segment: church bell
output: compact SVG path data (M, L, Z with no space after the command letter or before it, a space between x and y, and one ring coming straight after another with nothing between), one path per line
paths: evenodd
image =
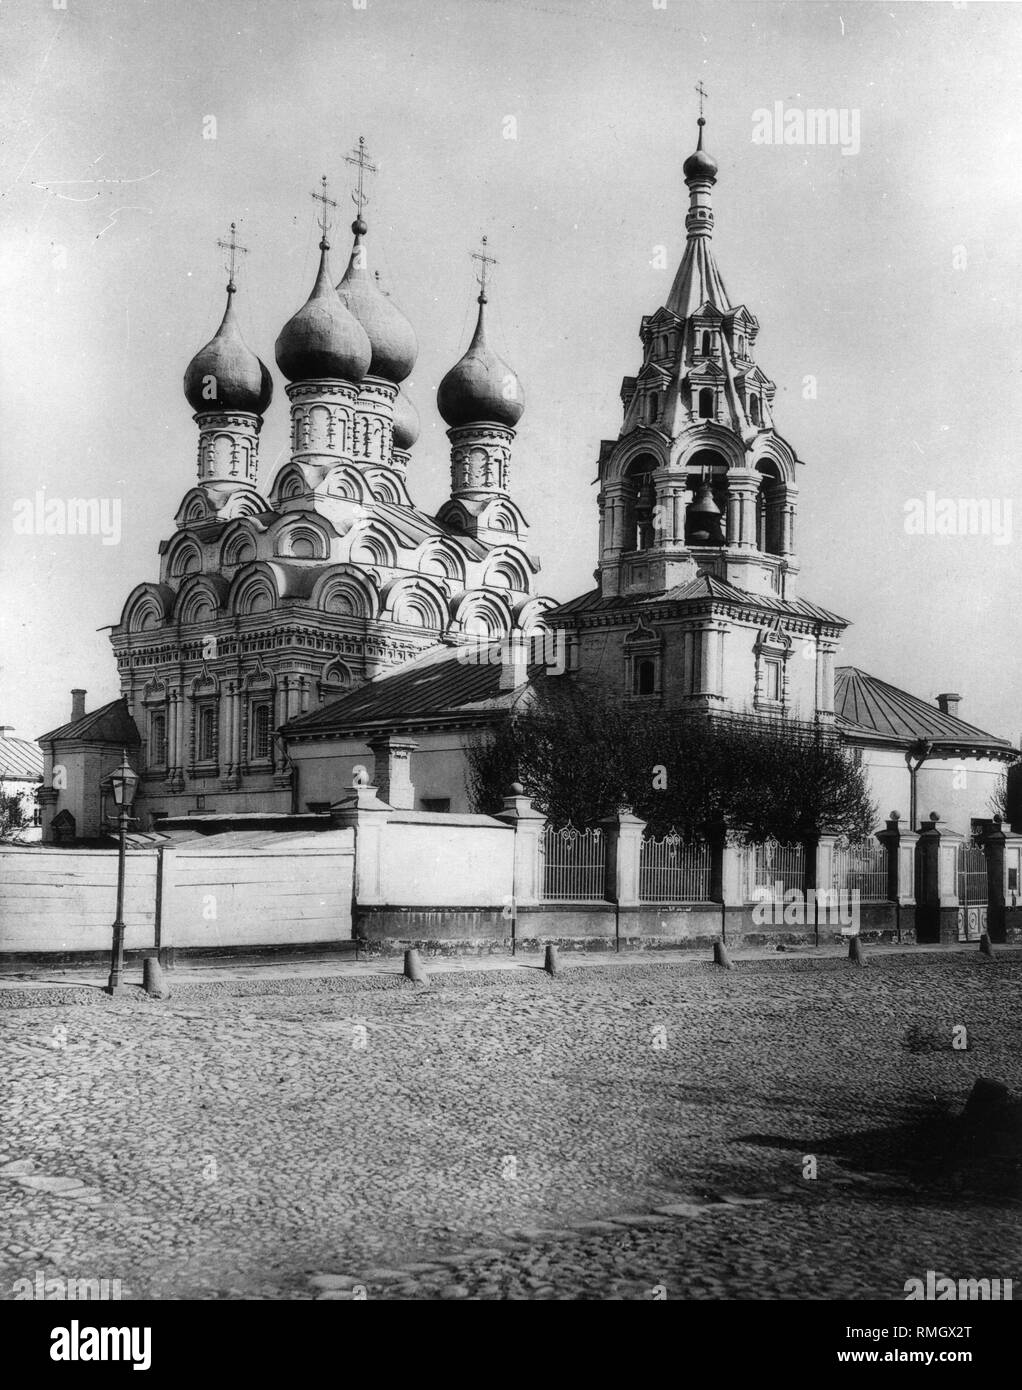
M713 498L711 484L704 480L695 499L689 506L686 513L686 543L698 545L723 545L720 509Z

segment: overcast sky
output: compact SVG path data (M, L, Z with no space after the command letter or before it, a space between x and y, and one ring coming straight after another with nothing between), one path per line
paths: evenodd
M310 192L325 171L343 203L333 262L339 279L350 246L347 154L362 133L379 169L368 210L371 261L417 330L421 356L407 388L424 421L409 473L414 500L434 512L449 489L448 445L434 404L437 384L468 343L476 288L468 255L485 231L495 256L491 321L497 346L521 375L527 401L512 459L512 492L532 523L544 592L563 600L591 587L597 542L595 467L600 439L618 434L620 377L638 369L640 317L662 304L684 247L683 161L694 146L697 81L708 90L706 145L719 162L714 249L731 296L759 316L758 362L777 384L775 423L802 459L799 540L802 594L852 620L840 658L929 699L943 689L961 692L963 718L1016 740L1021 729L1019 589L1022 504L1018 457L1022 5L968 3L698 3L682 0L544 0L300 0L5 0L0 7L0 68L4 73L0 160L0 605L3 621L0 720L34 736L68 718L71 686L86 686L90 709L119 693L106 632L135 583L158 578L158 547L195 475L196 430L180 388L184 367L220 322L225 276L217 242L234 218L247 247L236 300L245 336L274 374L276 393L262 432L260 484L264 493L288 443L288 404L272 353L276 334L312 288L318 235ZM42 488L48 498L122 499L122 539L14 534L15 506ZM775 105L859 112L861 149L754 143L754 112ZM927 495L1014 504L1010 544L991 536L906 535L905 502Z

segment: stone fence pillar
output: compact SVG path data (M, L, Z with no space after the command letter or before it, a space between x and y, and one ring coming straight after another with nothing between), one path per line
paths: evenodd
M819 832L807 844L807 870L812 865L813 880L811 886L818 892L829 892L833 886L834 878L834 851L838 836L829 832Z
M932 813L928 821L921 824L918 833L914 873L914 888L916 903L916 924L917 940L921 943L940 941L939 850L941 837L936 824L938 817L936 813Z
M645 822L633 814L629 806L623 804L614 815L601 821L601 827L604 831L606 849L605 872L605 896L608 901L617 902L619 906L638 906L640 901L640 858Z
M711 822L703 827L703 835L709 846L711 855L710 877L708 895L710 901L720 903L724 901L723 885L724 873L724 857L728 841L728 834L726 824L722 820Z
M720 876L721 902L726 907L742 908L746 905L747 847L739 841L735 833L728 833L724 838L721 848L721 867Z
M963 837L955 832L938 830L939 814L931 812L928 820L921 825L917 845L915 882L917 939L921 944L956 940L958 935L957 856Z
M938 886L939 886L939 903L942 910L953 909L956 913L959 906L957 871L959 847L964 843L964 837L957 832L945 831L940 833Z
M503 808L496 816L511 825L515 831L513 881L512 891L515 904L522 906L535 906L540 900L542 893L539 846L545 825L545 817L535 809L520 784L513 784L508 795L504 797Z
M887 855L886 895L889 901L896 903L901 901L899 894L900 882L900 875L902 867L900 856L901 835L900 828L900 812L892 811L887 820L884 829L876 832L875 838L885 848Z
M806 873L807 887L806 904L809 904L809 892L813 893L812 923L814 927L816 944L820 943L820 926L835 922L839 917L838 910L829 906L831 902L830 894L834 884L834 850L838 836L830 832L815 832L806 839ZM842 928L842 934L851 934L850 929ZM807 911L805 924L809 925L809 915ZM821 900L820 894L828 895Z
M330 807L332 822L339 828L354 828L354 906L381 905L385 900L382 878L382 836L394 808L379 798L375 786L357 782L350 793Z

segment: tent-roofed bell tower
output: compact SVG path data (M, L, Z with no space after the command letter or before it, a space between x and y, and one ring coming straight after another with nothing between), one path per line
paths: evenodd
M623 382L624 420L617 440L603 442L599 463L600 551L596 590L561 605L547 618L568 630L570 667L634 701L648 701L707 716L791 717L825 727L834 723L834 653L846 622L797 594L794 530L797 455L773 427L773 386L753 358L759 323L746 306L733 304L711 249L714 215L711 196L719 166L703 147L704 118L700 114L698 146L682 166L689 193L685 250L665 302L641 322L643 360L639 373Z
M689 194L685 250L666 302L641 321L642 363L638 374L622 381L623 422L618 438L602 444L599 466L600 558L597 576L603 597L666 591L694 577L699 570L753 592L793 599L798 565L795 554L796 454L774 428L772 405L775 388L752 357L760 324L746 306L732 304L712 251L714 216L711 196L719 166L703 147L704 117L699 117L698 147L682 167Z

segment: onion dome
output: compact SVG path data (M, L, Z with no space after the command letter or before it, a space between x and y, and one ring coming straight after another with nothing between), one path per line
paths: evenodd
M236 411L262 415L272 399L272 380L266 367L243 340L233 308L234 281L227 285L227 305L223 319L213 339L194 356L184 374L184 393L194 412Z
M276 361L283 374L292 382L332 378L359 384L365 376L372 356L371 344L364 330L341 301L333 285L327 256L329 245L325 238L320 242L321 258L316 282L308 300L281 330L275 345Z
M336 288L342 302L362 327L369 338L372 354L368 374L397 384L409 376L415 363L418 347L415 333L405 316L380 289L368 269L364 242L367 226L361 216L351 225L355 238L350 260L344 276Z
M699 131L697 149L683 164L683 173L686 181L702 179L714 182L718 170L717 162L702 148L703 130L706 121L701 115L698 119Z
M466 353L446 375L438 388L437 401L439 412L449 427L488 422L513 428L524 410L524 394L516 374L488 345L485 332L484 311L486 296L482 292L479 297L479 314L474 336Z
M417 440L420 432L420 424L418 412L413 404L403 391L399 391L393 405L393 442L395 448L404 452L410 450Z

